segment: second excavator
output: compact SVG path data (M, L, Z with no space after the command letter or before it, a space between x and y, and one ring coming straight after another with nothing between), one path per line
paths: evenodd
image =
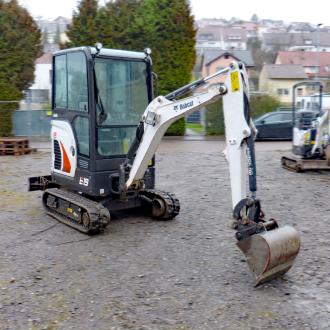
M292 89L292 116L293 138L292 155L286 155L281 158L281 165L286 169L297 172L304 172L310 170L330 170L330 109L329 104L324 104L323 99L324 98L322 81L304 81L294 85ZM300 97L296 97L296 89L301 91L305 88L312 88L319 87L319 93L312 96Z
M288 272L299 252L300 240L297 231L291 226L279 226L275 219L266 219L257 196L257 180L254 141L256 132L250 115L248 78L243 64L235 62L211 76L203 78L180 88L165 96L157 96L154 90L157 75L152 72L152 63L149 49L139 53L98 47L82 47L64 50L55 53L53 61L53 116L51 133L52 143L52 162L51 175L30 178L30 190L43 190L43 204L47 213L58 220L84 233L93 234L103 231L110 221L110 212L131 208L141 208L157 219L171 220L180 212L179 200L173 193L155 190L155 153L167 129L172 123L188 114L222 98L226 130L226 155L229 165L233 213L236 232L237 245L247 258L248 265L255 277L257 285ZM225 74L225 82L209 86L204 92L183 98L183 96L209 84L212 79Z

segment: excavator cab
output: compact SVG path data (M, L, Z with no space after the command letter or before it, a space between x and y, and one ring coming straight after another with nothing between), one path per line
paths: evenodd
M151 59L148 52L135 52L86 47L82 47L59 51L53 55L53 75L52 104L53 116L51 134L53 147L52 180L58 184L94 197L109 196L118 184L118 172L119 166L124 160L136 136L136 128L146 107L153 98L153 80ZM145 181L148 188L154 188L154 164L152 163L147 172Z
M294 85L292 91L292 110L293 132L292 155L282 156L281 161L283 168L297 172L302 172L310 170L330 170L330 141L329 137L330 133L329 118L329 108L323 105L323 86L321 81L304 81ZM307 88L310 90L318 89L318 92L313 95L305 96L299 95Z
M316 136L315 122L322 112L322 106L323 86L321 82L317 81L305 81L297 84L293 86L293 97L292 101L293 121L293 142L292 153L303 158L311 158L311 153ZM297 92L298 89L303 90L303 87L318 88L319 92L317 96L311 97L309 102L302 96L298 101Z

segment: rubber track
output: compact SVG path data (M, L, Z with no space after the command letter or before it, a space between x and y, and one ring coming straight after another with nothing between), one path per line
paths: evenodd
M161 217L158 219L166 220L170 220L174 218L179 214L180 210L180 204L178 199L175 195L175 194L158 190L151 189L147 189L142 191L139 193L151 199L156 198L160 198L165 202L166 206L166 210L165 214Z
M110 220L110 215L109 210L99 203L93 201L75 193L69 191L55 188L45 190L43 197L43 204L48 214L63 223L86 234L95 234L100 232L106 227ZM90 223L89 227L85 227L67 214L60 212L53 208L50 208L46 203L46 195L51 195L75 205L87 212L90 218ZM104 220L104 217L108 219L107 224Z

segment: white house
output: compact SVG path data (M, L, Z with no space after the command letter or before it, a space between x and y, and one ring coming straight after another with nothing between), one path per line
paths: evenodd
M43 108L43 104L50 102L51 96L51 90L52 68L52 53L45 53L35 61L35 70L34 74L35 78L33 85L28 89L24 92L25 96L23 101L21 102L20 107L21 110L38 110Z

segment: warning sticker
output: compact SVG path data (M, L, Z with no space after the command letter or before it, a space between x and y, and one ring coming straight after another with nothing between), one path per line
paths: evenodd
M240 90L240 86L239 81L238 71L233 71L235 72L231 72L231 80L232 92L235 92Z

